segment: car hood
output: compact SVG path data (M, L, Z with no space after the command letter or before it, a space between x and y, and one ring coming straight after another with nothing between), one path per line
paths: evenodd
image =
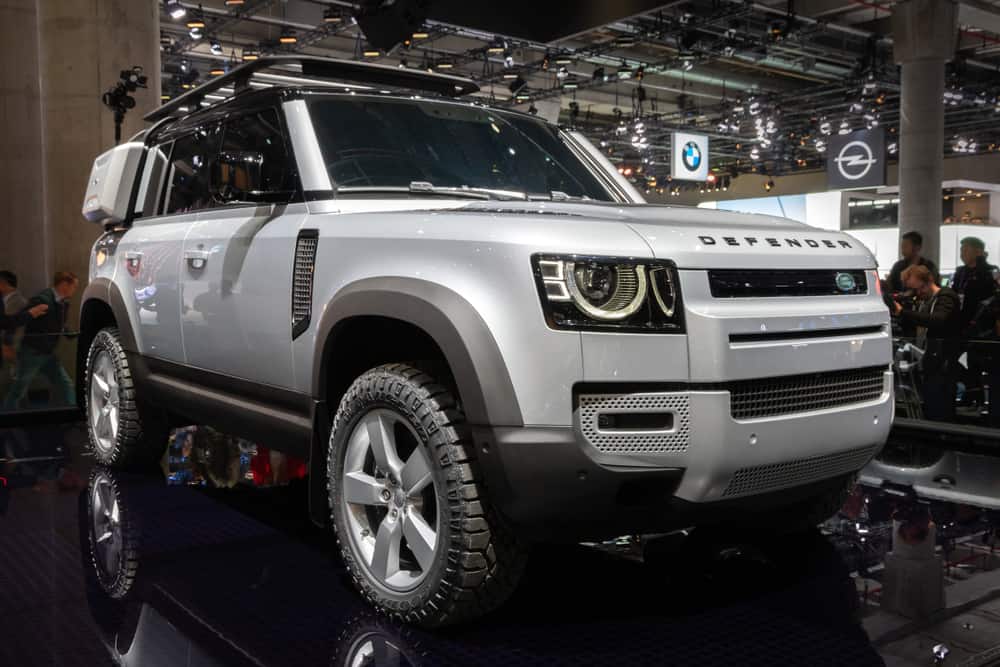
M461 208L462 212L522 217L535 216L566 220L606 221L626 225L646 243L656 258L673 260L680 268L789 268L874 269L876 264L873 254L856 239L844 233L819 229L787 218L687 207L634 204L630 205L578 202L490 202L473 202Z

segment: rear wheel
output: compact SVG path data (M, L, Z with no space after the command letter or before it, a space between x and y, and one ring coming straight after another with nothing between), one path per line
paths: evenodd
M449 625L485 613L502 603L515 587L525 564L525 551L488 504L464 419L451 393L426 374L409 366L395 363L368 371L355 381L344 396L334 420L328 458L329 500L333 523L343 558L358 589L379 609L397 618L427 626Z
M117 328L108 326L97 333L88 352L86 367L85 402L90 448L100 464L118 467L149 465L159 460L165 450L168 432L165 417L152 409L140 409L131 369Z

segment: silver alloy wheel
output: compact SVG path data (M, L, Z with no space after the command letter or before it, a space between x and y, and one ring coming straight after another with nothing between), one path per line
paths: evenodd
M91 508L93 556L95 563L106 576L102 577L109 586L120 571L123 540L120 511L117 495L109 478L100 474L94 481L91 491Z
M433 564L438 546L439 527L436 488L431 471L431 464L417 433L405 418L391 410L379 408L367 412L357 424L349 437L341 479L341 499L353 553L376 582L391 591L402 592L412 590L422 582Z
M88 406L90 426L93 432L95 444L104 453L112 450L117 438L119 426L119 388L115 373L115 368L108 350L99 350L92 365L90 388L90 398Z

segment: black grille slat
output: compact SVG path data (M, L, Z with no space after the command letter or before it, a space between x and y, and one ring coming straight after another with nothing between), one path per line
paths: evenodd
M293 339L307 329L310 323L314 268L318 244L318 230L302 230L297 238L294 258L293 273L291 316L292 332Z
M790 297L864 295L868 290L867 276L865 270L816 270L812 269L788 270L713 269L708 271L711 294L715 298ZM850 275L854 281L854 288L845 290L840 287L837 279L840 274Z
M733 382L726 387L730 390L731 413L734 419L755 419L838 407L877 400L882 395L884 387L884 368L877 367L821 373Z

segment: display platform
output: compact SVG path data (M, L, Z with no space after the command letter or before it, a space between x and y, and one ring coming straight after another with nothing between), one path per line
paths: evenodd
M834 543L817 530L778 539L762 531L758 540L725 532L703 532L660 542L643 557L640 543L628 540L600 546L539 547L517 592L501 610L469 626L431 632L403 626L372 614L348 581L328 533L308 523L304 485L274 460L239 474L245 479L292 478L281 487L240 483L227 490L194 485L176 474L127 475L96 468L83 450L84 430L80 425L37 425L22 429L3 429L0 521L0 665L541 665L874 665L883 663L863 630L854 580ZM122 563L124 575L112 593L100 581Z

